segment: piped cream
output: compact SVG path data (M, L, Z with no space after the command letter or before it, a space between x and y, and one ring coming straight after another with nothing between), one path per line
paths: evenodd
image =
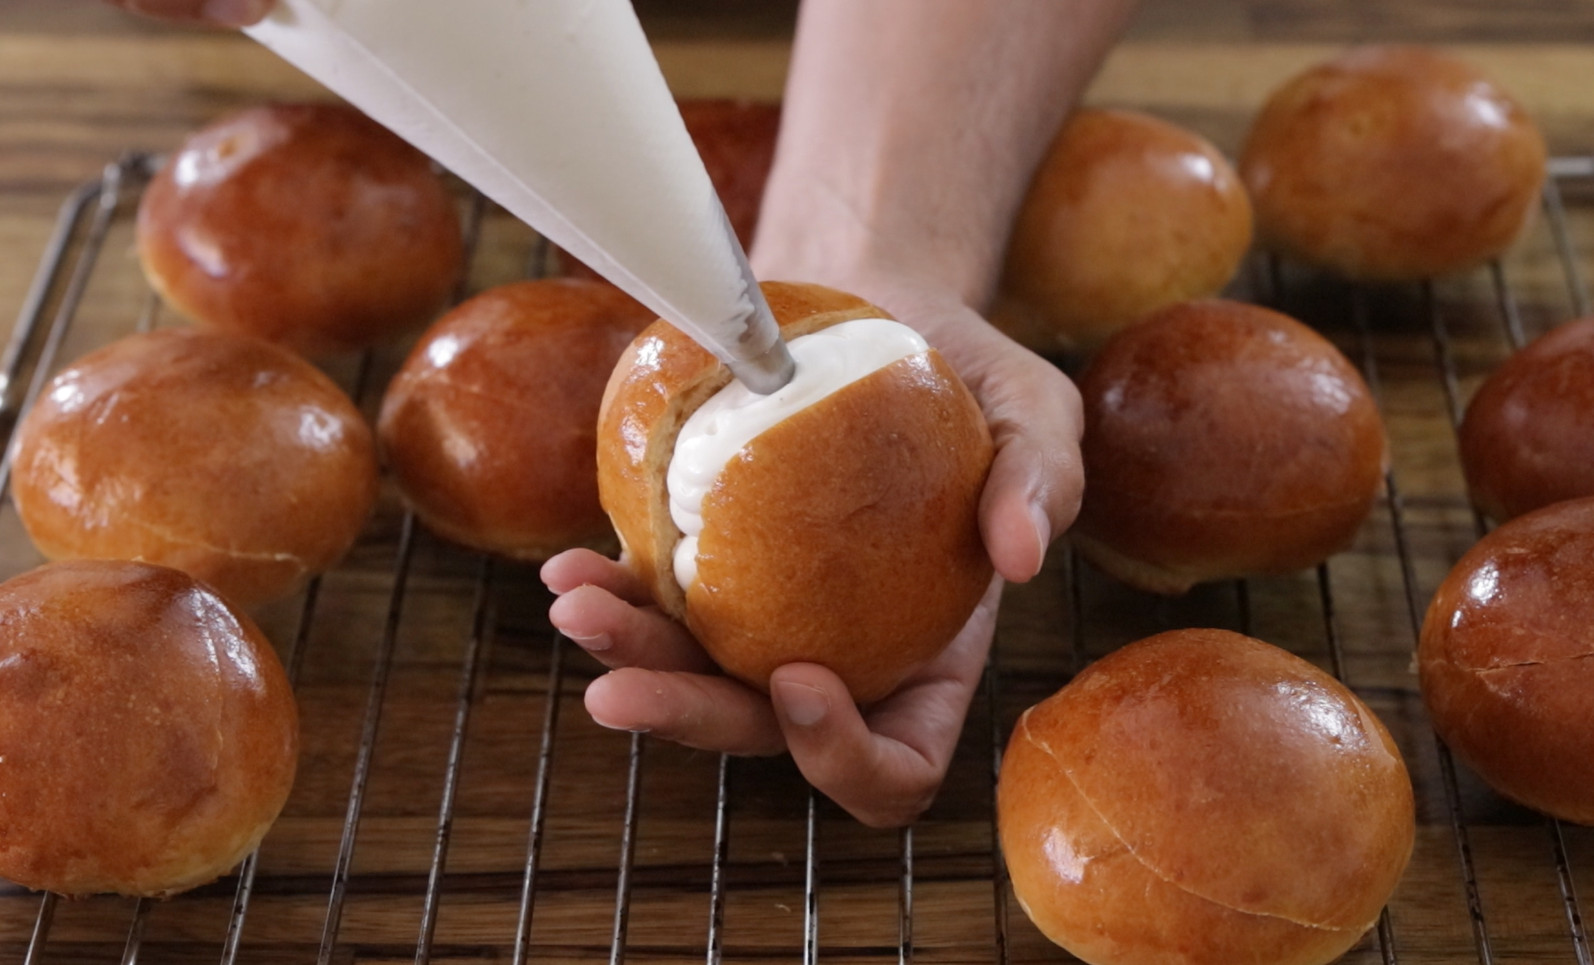
M842 388L898 360L929 350L925 339L908 326L884 318L853 319L789 341L789 347L796 364L796 374L789 384L771 395L758 395L734 381L710 398L689 417L679 433L666 478L671 517L683 535L675 551L673 565L676 581L686 590L697 580L697 545L703 526L701 512L703 500L729 462L760 434Z

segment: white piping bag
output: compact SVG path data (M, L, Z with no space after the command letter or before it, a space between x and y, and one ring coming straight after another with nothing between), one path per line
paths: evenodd
M698 341L753 391L766 395L789 382L793 364L628 0L279 0L271 16L245 32L409 142Z

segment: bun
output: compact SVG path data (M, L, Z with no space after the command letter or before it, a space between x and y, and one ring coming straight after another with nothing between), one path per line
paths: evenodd
M757 223L765 185L773 163L781 116L781 106L777 103L746 100L705 98L681 100L678 104L684 124L696 147L736 234L744 247L750 246Z
M428 330L388 386L377 428L382 452L407 501L430 530L467 546L515 558L541 560L571 546L613 547L613 531L598 501L596 462L597 411L609 375L628 344L652 319L651 312L615 288L595 281L568 279L519 282L491 289L459 305Z
M215 880L253 851L278 815L291 789L297 757L298 723L293 695L277 657L258 629L206 587L179 571L137 562L87 560L50 564L0 584L0 828L0 875L31 888L75 896L106 892L159 898Z
M1217 149L1195 133L1133 110L1077 110L1060 131L1032 181L1010 240L994 322L1017 340L1040 353L1093 349L1111 333L1170 303L1217 293L1232 279L1251 243L1251 206L1233 168Z
M782 109L778 103L724 98L688 98L676 102L688 133L691 137L735 233L744 248L750 248L759 216L764 189L773 163ZM569 276L595 278L601 277L568 253L559 251L559 271Z
M1594 317L1566 323L1534 341L1495 370L1472 397L1459 430L1459 454L1472 499L1479 510L1499 522L1555 502L1594 494L1594 419Z
M670 514L666 475L683 422L730 379L727 369L676 329L660 321L643 332L622 357L606 391L599 423L599 490L631 564L665 611L682 620L729 675L764 688L774 668L793 661L821 662L841 676L856 699L867 702L890 693L911 670L939 653L962 627L990 583L992 571L977 529L978 500L992 455L992 444L979 406L944 360L933 350L894 362L799 411L753 439L716 477L703 503L697 581L685 591L676 583L671 560L682 534ZM880 309L856 297L817 286L773 283L762 288L788 340L850 320L886 317Z
M139 256L149 282L169 304L194 321L229 332L259 336L311 355L362 349L419 327L444 306L462 272L464 251L456 203L426 157L354 109L334 104L275 104L247 109L223 118L191 136L151 182L141 200L135 229Z
M1080 378L1086 425L1082 446L1086 485L1080 516L1072 532L1077 547L1096 565L1130 584L1152 592L1177 594L1202 581L1287 572L1314 565L1351 543L1382 485L1387 446L1376 404L1359 374L1332 344L1292 318L1252 305L1216 299L1176 304L1113 336L1092 360Z
M216 588L233 604L248 608L291 593L305 578L333 566L356 540L377 495L377 462L370 431L348 397L320 371L286 350L256 339L192 329L167 329L125 337L84 357L55 377L18 426L11 491L20 519L45 557L141 559L182 569Z
M1264 246L1354 279L1399 281L1425 278L1465 269L1503 253L1522 232L1534 209L1545 173L1545 140L1517 102L1469 64L1430 48L1409 46L1363 46L1295 76L1270 97L1258 115L1243 148L1239 168L1256 210L1258 239Z
M1158 634L1105 657L1020 718L1001 763L997 805L1000 840L1016 896L1044 935L1093 965L1133 965L1137 963L1322 965L1349 949L1375 922L1408 863L1415 836L1413 792L1405 766L1387 731L1367 707L1331 676L1283 650L1228 631L1193 629Z
M1594 771L1584 765L1594 758L1594 674L1588 628L1594 624L1594 497L1558 503L1511 520L1484 537L1456 564L1435 594L1425 617L1418 653L1419 678L1424 699L1438 734L1456 754L1502 795L1537 810L1579 824L1594 824Z

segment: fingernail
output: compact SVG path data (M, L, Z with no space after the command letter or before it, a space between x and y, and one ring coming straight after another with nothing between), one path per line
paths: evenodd
M651 728L645 725L626 726L619 724L606 721L589 712L589 714L594 722L605 728L610 730L641 734L646 734L650 732Z
M1041 555L1044 556L1051 540L1051 526L1049 517L1044 508L1038 504L1030 504L1029 512L1035 531Z
M1039 573L1042 566L1046 566L1046 548L1052 545L1052 519L1046 515L1046 510L1038 503L1030 503L1029 512L1030 525L1035 526L1035 572Z
M601 633L588 636L580 636L566 631L565 636L589 652L600 652L612 648L613 642L609 635Z
M823 691L805 685L792 682L779 682L775 686L779 693L781 711L790 722L800 727L811 727L823 719L829 710L829 698Z
M201 16L206 20L223 26L240 27L253 25L262 19L270 12L272 0L205 0L201 7Z

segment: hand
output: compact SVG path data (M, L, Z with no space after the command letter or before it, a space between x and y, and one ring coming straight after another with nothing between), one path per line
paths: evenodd
M787 749L808 781L866 825L895 826L909 823L929 806L944 777L991 642L1004 578L1025 581L1039 572L1047 544L1073 520L1083 486L1078 459L1081 405L1073 386L1055 367L1004 338L951 294L890 281L858 277L833 282L870 298L921 329L954 365L980 400L996 441L997 454L981 500L980 521L983 539L999 574L959 635L937 659L917 671L888 698L860 710L835 674L815 664L790 664L774 671L769 697L721 674L686 629L653 606L648 591L624 565L583 549L559 555L543 566L543 579L558 596L549 613L554 625L611 669L587 688L585 704L596 722L616 729L645 732L689 746L735 754L774 754Z
M107 0L113 5L154 18L173 22L237 28L253 25L269 15L275 0Z
M793 51L776 159L766 188L752 254L756 278L825 283L870 300L925 334L971 387L988 420L998 450L978 508L982 538L998 577L950 648L884 700L860 711L833 674L813 664L777 668L768 698L718 674L687 632L658 612L623 566L589 553L568 553L547 562L543 578L560 597L550 613L555 625L614 669L588 688L586 706L598 722L730 753L774 753L787 748L810 783L868 825L905 825L928 806L942 781L990 646L1003 579L1025 581L1039 572L1047 545L1073 521L1083 488L1078 446L1083 420L1078 392L1056 368L998 333L968 306L986 304L994 293L1008 233L1026 186L1051 137L1129 17L1133 0L980 5L957 0L803 0Z
M958 638L934 661L918 670L890 696L860 711L837 675L816 664L788 664L773 672L770 696L721 674L684 627L657 610L625 566L587 550L573 550L551 559L543 568L544 581L559 595L549 613L555 626L612 670L591 683L585 694L585 707L597 723L613 729L646 733L687 746L737 755L772 755L788 749L807 781L865 824L879 828L908 824L930 805L949 764L971 695L979 680L992 632L1002 581L997 577Z

